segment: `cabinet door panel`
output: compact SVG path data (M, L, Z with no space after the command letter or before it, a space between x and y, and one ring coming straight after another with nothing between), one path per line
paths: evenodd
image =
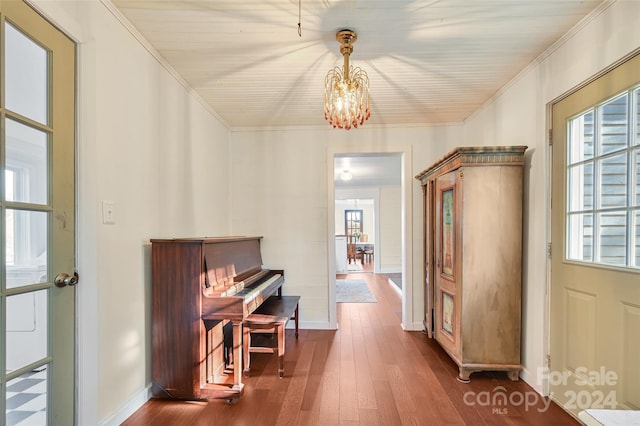
M460 317L461 313L459 284L461 271L460 265L461 243L458 230L461 223L458 206L461 200L461 187L457 182L457 171L452 171L437 178L435 186L435 271L434 275L435 293L434 301L435 331L436 339L455 357L459 358L460 350Z

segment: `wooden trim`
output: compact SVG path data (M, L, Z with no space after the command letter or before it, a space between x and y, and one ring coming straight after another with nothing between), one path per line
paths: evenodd
M528 147L524 146L488 146L486 147L461 147L454 149L427 169L419 173L415 178L422 181L425 185L424 179L433 174L442 174L462 166L482 166L487 164L498 165L524 165L524 153Z

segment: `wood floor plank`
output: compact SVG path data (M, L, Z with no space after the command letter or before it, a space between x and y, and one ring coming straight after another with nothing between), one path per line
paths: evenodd
M187 425L194 424L200 414L207 406L207 402L194 402L188 403L166 400L152 400L126 420L122 425L124 426L154 424L166 424Z
M323 374L320 407L318 417L319 424L337 424L339 420L340 396L339 387L340 381L339 374L339 370L334 370L332 371L327 371Z
M401 420L391 387L387 380L377 380L379 379L373 381L373 386L376 397L377 410L380 423L384 425L401 425Z
M349 360L344 360L340 362L339 391L339 417L340 421L358 421L358 396L355 369L353 358Z
M284 397L276 422L277 425L289 425L296 424L301 410L303 396L307 383L309 375L308 374L312 360L315 347L315 342L306 342L301 350L298 361L291 375L291 382Z
M360 425L375 426L381 425L377 409L367 409L363 408L359 410Z
M354 335L352 340L353 346L355 377L355 383L357 391L357 397L358 409L376 409L375 396L373 390L371 372L376 370L371 368L368 355L367 341L363 332L362 334Z
M309 375L301 406L301 411L306 412L315 412L319 411L319 405L321 393L322 377L327 360L328 348L333 337L330 338L320 339L316 341L315 349L309 371ZM325 332L322 336L328 337Z

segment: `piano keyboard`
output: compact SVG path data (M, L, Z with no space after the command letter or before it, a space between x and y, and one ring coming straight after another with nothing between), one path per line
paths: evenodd
M242 297L249 312L253 312L257 307L273 293L273 291L268 291L270 286L282 278L282 274L274 274L261 284L250 287L243 288L243 289L234 295L237 297Z

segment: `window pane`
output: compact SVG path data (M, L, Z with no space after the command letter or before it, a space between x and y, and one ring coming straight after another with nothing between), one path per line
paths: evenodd
M600 139L600 153L605 154L617 150L624 149L627 147L628 117L628 112L627 107L628 103L628 94L626 93L603 105L600 109L601 118Z
M31 284L46 282L48 277L47 240L48 231L47 220L47 213L12 209L7 209L6 214L6 284L8 289Z
M14 27L8 23L5 27L6 53L5 60L6 68L5 75L6 107L11 110L40 123L47 124L47 84L48 78L47 51L35 43Z
M615 265L626 265L626 238L627 234L626 229L626 213L599 213L599 254L600 262Z
M569 212L581 211L593 208L593 165L592 161L587 163L578 165L570 168L569 179Z
M23 374L7 383L6 392L6 425L47 425L47 393L48 369L44 368L37 371L31 371Z
M357 232L362 232L362 210L345 210L345 231L346 235L353 235Z
M567 258L573 260L629 267L640 267L640 213L638 209L640 205L640 87L636 87L568 121L567 166L567 225L566 236Z
M570 157L569 164L574 164L581 161L593 158L593 133L594 113L592 109L591 111L571 120L569 124L570 135L569 138L569 145Z
M7 137L6 144L6 169L5 196L8 201L15 201L40 204L47 204L48 192L47 134L41 131L9 119L6 119L6 126Z
M47 356L48 338L48 317L47 313L48 305L48 290L37 291L10 296L6 299L7 307L6 352L7 370L13 371L43 359Z
M640 206L640 150L636 150L636 151L632 153L633 162L634 162L633 174L634 178L633 177L634 182L633 187L634 185L633 192L633 199L634 201L632 205Z
M578 214L569 216L569 231L568 258L574 260L589 261L593 261L593 218L592 214Z
M634 252L635 252L634 258L635 262L634 266L640 267L640 211L636 211L634 215L635 242Z
M633 142L637 145L640 145L640 87L633 92L633 96L636 101L636 140Z
M610 157L601 161L600 166L600 207L604 208L611 207L626 207L627 203L627 153Z

